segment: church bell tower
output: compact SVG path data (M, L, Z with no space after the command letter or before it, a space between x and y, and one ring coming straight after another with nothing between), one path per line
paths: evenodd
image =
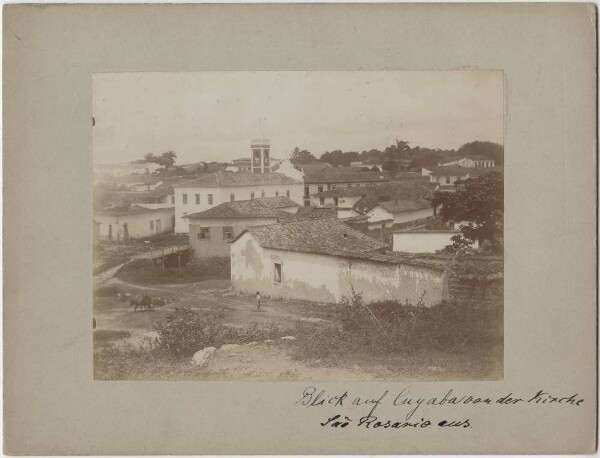
M270 149L270 139L251 139L251 173L270 173L270 161L269 157Z

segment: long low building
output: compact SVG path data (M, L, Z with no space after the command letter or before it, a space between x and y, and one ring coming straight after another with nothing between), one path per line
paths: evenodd
M264 226L249 227L238 235L232 242L231 253L231 279L234 290L251 294L258 292L271 297L300 299L319 302L338 303L345 297L350 297L354 291L361 293L366 303L387 300L416 304L421 298L428 307L448 298L448 287L445 267L434 263L420 263L392 253L384 253L387 245L377 241L352 228L335 218L298 221Z
M175 231L179 233L189 233L188 215L204 211L223 203L244 200L250 200L258 198L284 196L299 204L303 203L303 186L302 181L280 173L246 173L220 172L196 179L174 185L175 195L175 212L176 216Z
M132 239L139 239L165 233L173 232L174 223L174 207L152 209L146 208L136 205L125 205L104 209L99 211L95 211L93 215L94 225L100 240L114 240L118 241Z
M190 243L196 257L229 257L231 245L229 242L249 226L275 224L283 214L296 214L300 205L284 196L268 197L242 201L226 202L204 211L188 215Z

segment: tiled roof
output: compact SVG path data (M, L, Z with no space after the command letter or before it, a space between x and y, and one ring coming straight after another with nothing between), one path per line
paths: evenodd
M410 180L401 182L392 182L385 184L365 188L369 192L353 206L359 212L364 212L376 206L379 202L383 202L395 200L412 201L428 200L432 197L436 184L421 180Z
M387 211L391 213L399 213L407 211L413 211L432 207L431 206L431 202L420 200L400 200L399 199L390 201L380 202L377 204Z
M226 187L249 186L274 185L284 185L302 183L282 173L244 173L222 172L218 172L196 179L177 184L173 187Z
M327 218L325 219L313 219L282 223L265 226L253 226L246 229L257 241L261 247L265 248L308 253L336 255L352 253L364 253L386 248L388 246L352 228L335 218Z
M223 203L204 211L185 216L190 219L219 218L234 218L257 217L276 217L282 212L281 208L298 207L298 204L288 198L283 196L271 197L259 198L251 200L236 201Z
M175 207L166 207L162 208L152 209L147 208L136 205L132 205L128 206L117 206L106 208L102 210L94 211L94 215L103 216L122 216L142 214L159 212L167 210L171 210Z
M305 183L315 184L318 183L345 183L368 182L386 182L390 179L378 172L371 172L357 171L356 168L349 167L345 168L337 167L332 167L316 171L305 171Z
M332 207L323 207L303 206L298 208L297 213L283 212L279 215L278 219L280 222L293 221L312 219L334 218L337 217L337 212L336 208Z
M264 226L255 226L249 227L235 238L232 243L247 232L253 236L261 247L270 249L318 254L383 263L412 265L439 271L444 271L451 262L451 258L420 257L416 255L384 251L389 246L366 235L335 218L316 220L308 220Z

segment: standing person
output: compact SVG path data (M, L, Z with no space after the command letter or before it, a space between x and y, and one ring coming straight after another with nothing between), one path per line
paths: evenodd
M257 310L261 311L260 310L261 306L261 296L259 291L256 292Z

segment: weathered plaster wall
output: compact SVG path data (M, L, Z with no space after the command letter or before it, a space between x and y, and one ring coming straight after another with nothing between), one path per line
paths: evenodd
M425 305L432 306L447 298L448 294L447 278L444 272L436 270L408 265L403 265L339 258L340 267L339 282L341 294L350 297L353 287L355 291L362 293L364 299L366 303L387 300L392 300L402 302L409 301L414 306L422 296Z
M277 223L277 218L211 218L213 219L192 220L189 225L190 229L190 242L196 257L200 258L205 257L222 256L229 257L231 249L231 244L223 238L223 227L230 226L233 228L233 239L246 228L250 226L273 224ZM210 239L200 239L199 234L202 227L209 227Z
M427 305L432 305L446 298L448 293L446 276L444 272L418 267L303 253L264 249L247 233L232 244L231 255L231 275L232 285L235 290L248 293L259 291L263 294L275 297L294 298L322 302L339 302L343 296L350 296L353 290L362 293L366 302L386 300L409 301L415 304L426 290L424 300ZM274 282L275 263L280 263L282 267L281 283Z
M231 249L232 262L231 275L232 285L235 290L250 293L259 291L263 294L274 297L294 298L322 302L336 302L340 296L335 276L337 269L337 260L331 257L291 252L278 251L261 248L248 232L234 242ZM275 283L275 262L282 264L282 274L281 283Z
M401 212L393 214L387 211L380 206L376 206L365 214L369 217L369 223L376 223L385 220L391 219L394 220L386 224L386 227L390 227L395 224L399 224L426 218L433 216L433 207L410 211Z
M144 214L138 214L117 216L99 215L94 215L94 220L99 223L99 234L102 239L108 239L109 235L109 226L112 226L112 240L123 239L123 224L127 224L128 233L130 238L136 239L169 232L173 232L173 220L174 210L172 207L159 211L151 212ZM157 220L160 220L160 231L157 230ZM153 221L153 231L150 227L150 221Z

